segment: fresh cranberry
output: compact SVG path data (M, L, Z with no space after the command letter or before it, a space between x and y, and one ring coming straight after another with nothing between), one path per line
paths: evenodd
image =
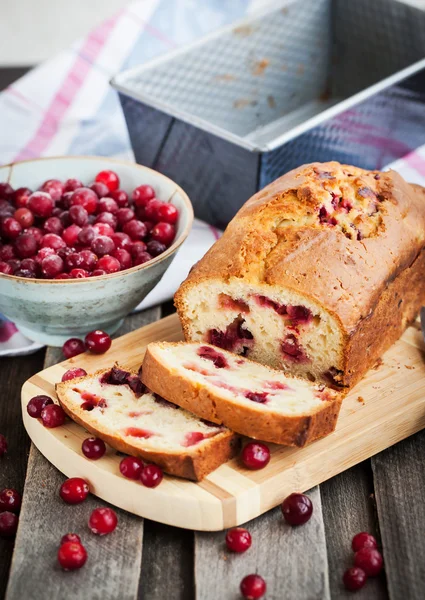
M129 236L125 233L121 232L117 232L112 235L111 238L115 245L116 249L123 249L130 250L132 246L133 242ZM146 245L145 248L146 250Z
M6 261L15 258L16 256L14 248L11 244L5 244L4 246L0 248L0 260Z
M5 275L9 275L13 274L13 268L7 263L3 261L0 261L0 273L7 274Z
M10 537L14 537L16 533L18 525L18 519L17 515L9 511L5 511L0 513L0 537L4 537L6 538Z
M94 270L97 266L98 260L97 256L90 250L83 250L79 253L80 263L80 267L85 270L90 272Z
M123 207L125 208L120 208L117 212L115 216L116 216L119 227L122 227L127 223L135 219L135 214L134 212L131 208L127 207Z
M121 265L118 259L112 256L106 255L100 258L97 265L99 269L103 270L108 274L117 272L121 270Z
M37 244L40 244L41 241L44 236L44 234L42 230L38 227L32 226L25 230L23 233L32 235L35 240L36 240ZM16 246L16 241L15 244Z
M63 544L67 542L80 543L81 543L81 539L79 535L75 533L68 533L63 536L62 536L60 544L62 545Z
M117 227L118 221L117 223L117 218L111 213L107 212L103 212L98 214L95 220L96 225L97 224L107 224L114 232Z
M106 184L105 184L100 181L96 181L90 185L90 189L95 192L95 194L99 197L97 198L102 198L108 195L109 193L109 189Z
M114 171L110 170L105 170L98 173L95 178L95 181L103 183L107 186L109 191L116 191L119 187L120 181L118 175Z
M78 189L73 192L71 199L71 206L80 205L86 210L88 214L94 214L96 211L98 200L97 195L89 188L84 187Z
M143 210L144 218L156 224L159 220L159 216L158 212L159 208L163 205L163 202L155 198L148 202L145 206Z
M313 510L313 506L309 497L300 493L293 493L286 498L283 502L281 508L284 517L287 523L293 526L301 525L307 522L311 518Z
M55 428L64 424L66 415L64 411L60 405L54 404L49 404L42 409L41 414L41 419L44 426L48 428Z
M382 569L383 563L383 559L381 553L375 548L367 547L363 547L355 554L354 561L355 566L360 568L365 572L367 576L377 576Z
M178 210L173 204L169 203L162 203L157 209L157 220L163 222L168 223L173 225L177 222L178 216Z
M145 224L141 221L133 219L123 225L122 229L124 233L128 234L132 240L140 240L147 236L147 230Z
M63 280L70 279L70 278L69 274L65 273L61 273L57 275L56 275L54 279L58 280L63 279Z
M133 203L137 206L144 206L151 200L155 197L155 192L153 188L149 185L141 185L134 189L132 196Z
M4 237L11 239L15 239L20 235L22 231L22 227L20 223L16 219L12 217L8 217L2 221L1 226L1 232Z
M31 196L32 192L29 188L21 187L16 190L13 195L13 199L14 203L17 208L24 208L28 207L29 201L29 197Z
M49 194L41 191L34 192L29 198L28 206L35 216L44 218L51 217L54 206L54 202Z
M8 445L7 442L6 437L2 434L0 434L0 458L4 456L7 452Z
M250 442L245 445L242 451L241 457L244 465L248 468L252 470L256 470L264 468L268 464L270 460L270 451L267 445L257 442Z
M83 369L81 368L75 367L66 371L63 375L61 379L62 383L63 382L74 379L80 377L86 376L87 372Z
M13 216L15 211L14 210L12 206L7 200L1 199L0 200L0 218L4 218L11 217Z
M113 228L107 223L101 222L97 222L93 224L93 228L97 236L105 236L111 238L111 237L115 232Z
M97 460L101 458L105 454L106 448L105 443L99 438L92 437L84 440L82 444L82 451L84 455L88 458L92 460Z
M167 249L166 245L154 240L152 240L147 243L147 250L151 256L155 257L163 253Z
M142 483L145 487L154 488L158 486L161 482L163 478L163 473L160 467L156 465L151 464L144 467L142 470L140 477Z
M139 480L141 475L142 470L145 466L143 461L140 458L129 456L122 459L120 463L120 470L121 474L130 479Z
M83 188L83 183L79 180L70 178L72 179L70 179L66 180L64 184L64 193L71 192L73 192L79 188Z
M18 277L29 278L35 278L35 276L34 272L26 269L18 269L14 271L14 276Z
M26 258L21 261L20 266L21 269L25 269L33 272L35 276L39 271L39 267L38 264L36 260L32 258Z
M73 224L68 210L66 210L62 212L59 218L64 229L65 228L66 228Z
M161 243L167 246L171 244L174 239L175 235L175 228L171 225L169 223L159 222L154 227L150 233L152 239Z
M20 270L20 266L21 262L20 263L19 259L12 259L7 261L7 264L12 268L13 272L14 273L19 270Z
M123 190L115 190L109 193L110 196L117 204L119 208L127 207L128 203L128 194Z
M61 545L58 551L58 561L60 565L64 570L69 571L78 569L82 567L86 563L87 557L87 553L85 547L80 543L76 543L71 541L67 541Z
M73 224L63 230L62 236L63 240L66 244L69 247L73 247L77 244L78 240L79 232L80 234L81 229L78 225L74 224Z
M41 268L42 261L49 256L53 256L56 255L56 251L53 248L49 247L44 247L39 250L35 258L36 263L40 265Z
M73 191L69 191L64 193L61 199L57 204L57 206L61 208L64 212L68 211L71 205L71 202L72 196L74 192ZM71 223L66 223L69 224Z
M50 217L45 221L43 225L43 229L44 233L50 233L54 234L59 235L63 232L64 226L62 223L61 219L57 216L54 216Z
M111 338L107 333L100 330L94 330L86 335L85 340L85 345L86 349L93 353L98 354L102 354L106 352L110 348L111 344Z
M225 540L227 545L228 549L234 552L241 553L246 551L251 547L252 541L251 534L247 530L243 528L238 527L229 530L226 534Z
M251 574L243 578L240 585L240 590L243 597L247 600L255 600L261 598L266 592L266 588L267 588L265 580L261 576L257 574Z
M75 268L70 271L69 275L71 279L79 279L86 278L90 276L89 272L81 268Z
M55 249L53 250L58 250L66 245L65 241L58 235L51 233L49 233L45 235L41 241L41 246L42 248L49 247Z
M54 201L58 201L61 197L64 191L64 186L62 182L56 179L52 179L44 182L40 188L40 191L48 193Z
M19 208L14 212L14 217L18 222L21 226L24 229L32 226L34 222L34 216L32 212L28 209L26 208Z
M356 591L362 588L365 584L367 580L367 575L361 568L353 567L346 570L343 576L343 580L344 586L347 590L352 591Z
M133 251L132 250L133 262L133 266L137 266L145 263L151 260L152 256L147 252L143 251L138 251L133 253Z
M103 256L112 253L115 249L115 245L111 238L106 236L101 235L96 237L91 244L91 250L98 256Z
M91 277L94 277L103 276L107 274L103 269L96 269L91 273Z
M64 261L57 255L52 255L43 259L41 266L41 271L43 276L50 279L55 277L63 271L64 267Z
M102 213L105 212L113 214L118 213L116 212L120 209L117 203L114 199L110 197L106 197L101 199L98 204L98 213Z
M83 502L87 497L89 493L89 486L87 482L83 479L78 477L73 477L75 478L70 478L63 482L60 488L59 495L66 503L71 504L77 504Z
M32 397L29 401L27 405L27 411L29 415L33 418L41 418L41 413L44 408L48 405L53 404L53 400L49 397L45 395L39 395Z
M352 544L352 548L354 552L358 552L361 549L365 547L370 548L377 548L377 542L374 536L366 532L360 532L353 537Z
M112 256L119 262L121 270L123 270L128 269L132 267L132 260L131 255L127 250L123 249L118 249L113 252Z
M79 233L78 234L78 242L83 245L86 246L90 246L93 241L98 234L97 233L95 229L90 225L86 225L88 226L83 227Z
M36 240L31 234L27 233L23 233L16 239L15 244L15 249L17 254L19 258L23 258L32 257L37 251L37 247L38 245Z
M17 490L10 488L5 488L0 493L0 511L8 511L18 514L21 506L22 500L21 494Z
M57 252L57 254L64 260L66 260L71 254L75 253L75 249L71 247L66 246L62 248L60 248Z
M69 216L72 222L80 227L85 226L88 222L88 212L82 205L76 204L70 207L69 212Z
M70 338L63 344L62 351L66 359L68 359L78 355L82 353L86 350L84 343L81 339L75 338Z
M118 521L116 513L112 509L108 508L96 508L91 514L89 520L88 525L90 529L94 534L102 536L110 533L114 531L117 526Z
M1 184L0 182L0 198L5 198L3 199L11 200L13 196L14 192L14 190L10 184L6 182L2 182Z

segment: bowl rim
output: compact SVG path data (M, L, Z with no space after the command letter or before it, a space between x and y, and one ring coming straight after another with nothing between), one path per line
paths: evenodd
M153 173L157 176L168 181L175 185L175 189L166 202L170 202L176 192L180 193L184 204L188 214L188 222L182 233L178 236L170 247L163 253L142 264L114 273L92 277L88 277L77 279L48 279L26 278L8 274L0 273L0 280L13 280L29 284L53 284L57 285L66 284L79 284L88 283L88 281L97 281L115 278L146 269L160 262L173 254L183 243L187 238L193 225L194 213L192 204L187 194L175 181L163 174L155 170L145 166L134 162L109 157L92 155L61 155L57 156L42 157L14 162L0 166L0 170L10 168L8 179L9 182L14 166L26 163L53 160L67 160L72 159L95 160L103 160L120 165L124 165Z

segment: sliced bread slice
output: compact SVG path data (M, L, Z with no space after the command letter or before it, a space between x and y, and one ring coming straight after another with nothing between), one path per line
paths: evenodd
M143 363L142 381L152 390L168 400L210 421L225 425L236 432L260 440L291 446L303 446L334 431L342 399L341 394L324 386L286 375L281 372L246 359L208 344L156 342L149 344Z
M150 392L142 383L137 374L114 368L57 384L56 389L59 401L66 413L76 422L117 450L156 463L169 473L181 477L193 480L199 480L235 455L239 445L239 437L226 428L203 420Z

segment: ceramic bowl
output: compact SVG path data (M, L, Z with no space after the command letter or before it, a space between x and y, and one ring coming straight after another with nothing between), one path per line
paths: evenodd
M154 188L159 199L172 202L180 212L175 241L163 254L146 263L118 273L85 279L65 280L29 279L0 274L0 313L15 323L22 333L38 343L59 346L70 337L82 337L91 330L102 329L111 334L120 326L124 318L137 306L159 281L171 262L177 250L188 236L193 220L193 210L188 196L177 184L165 176L148 168L129 162L100 157L57 157L31 160L0 167L0 182L8 181L13 188L26 187L37 190L45 180L55 178L62 180L77 178L89 186L98 172L107 169L115 170L121 181L120 187L129 192L139 185L148 184Z

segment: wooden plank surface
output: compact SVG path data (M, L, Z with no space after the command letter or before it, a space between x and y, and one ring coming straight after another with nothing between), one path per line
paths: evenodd
M54 598L94 599L111 600L136 598L138 590L142 555L143 520L118 509L118 527L111 535L103 537L93 535L86 524L93 508L107 505L92 495L84 503L74 506L66 505L59 497L58 490L65 477L58 471L32 446L28 466L23 504L7 590L7 600ZM56 556L61 536L70 531L80 534L88 553L87 565L80 571L75 573L64 573L57 564ZM121 334L159 318L159 309L153 309L127 318ZM62 359L60 349L48 349L46 356L46 367Z

